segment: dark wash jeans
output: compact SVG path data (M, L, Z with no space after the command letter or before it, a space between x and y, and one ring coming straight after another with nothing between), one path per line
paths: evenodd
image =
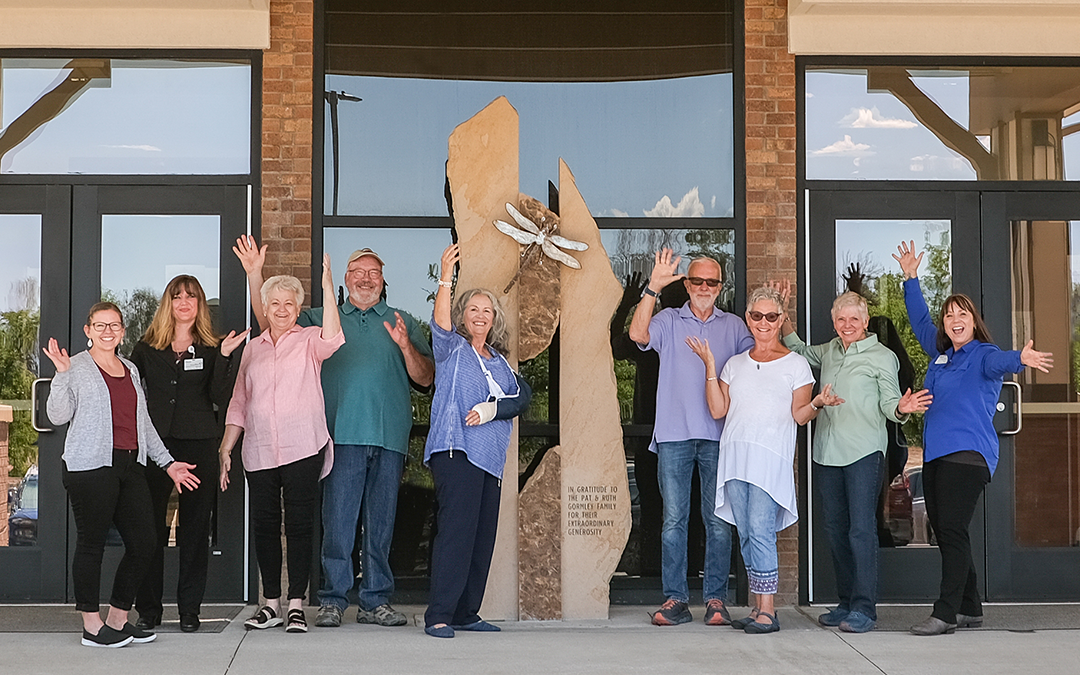
M199 614L207 580L211 515L216 503L218 475L218 448L220 439L182 439L166 438L162 440L175 460L196 465L193 473L200 479L200 486L196 490L183 489L178 496L178 522L176 540L179 557L177 592L178 610L180 614ZM161 617L163 610L162 604L165 549L168 545L169 525L166 521L169 500L174 489L174 483L167 473L156 466L147 466L146 475L152 501L157 543L148 572L136 598L135 606L141 616Z
M479 614L492 558L498 523L501 494L499 479L472 464L461 450L454 452L437 452L431 455L429 463L435 483L437 506L437 530L432 551L429 605L425 615L425 626L432 626L442 623L453 625L466 625L480 620Z
M939 599L935 602L932 616L948 623L956 623L956 613L972 616L982 616L983 612L978 590L977 574L971 551L969 529L977 501L990 479L988 467L951 462L940 457L924 464L923 481L928 519L936 536L942 560L942 575Z
M271 599L281 598L281 582L282 549L281 542L282 502L284 502L284 516L288 563L288 599L304 598L311 573L314 526L320 474L324 450L314 455L282 466L246 473L250 491L249 495L256 556L262 579L264 598Z
M130 609L150 563L155 541L151 504L143 466L137 460L138 451L113 450L112 466L83 471L70 471L64 466L61 478L68 494L76 526L77 536L72 565L72 581L76 602L76 610L82 612L98 612L99 606L102 559L110 525L115 525L124 543L125 551L116 571L109 604L125 611Z
M851 464L844 466L829 466L813 462L814 483L822 506L824 523L832 554L840 609L858 611L876 622L876 603L878 591L878 561L879 547L876 512L883 476L883 453L876 451Z

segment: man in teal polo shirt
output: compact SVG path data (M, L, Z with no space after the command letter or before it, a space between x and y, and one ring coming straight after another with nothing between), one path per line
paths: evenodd
M413 417L408 382L427 388L434 380L434 365L430 346L415 319L388 306L384 299L383 261L373 250L365 248L351 254L344 279L350 297L339 309L346 344L322 365L322 379L328 427L334 442L334 465L323 484L323 580L316 626L338 627L349 603L346 596L354 581L352 558L358 518L363 513L362 578L357 622L391 626L406 625L406 616L388 605L395 586L389 560L399 488ZM263 280L261 270L265 245L260 251L251 240L242 240L236 250L248 273L254 311L262 323L261 308L254 305ZM297 320L300 326L322 325L322 308L305 310Z

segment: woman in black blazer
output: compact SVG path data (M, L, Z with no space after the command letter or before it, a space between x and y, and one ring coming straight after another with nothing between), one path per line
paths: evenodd
M248 331L219 338L213 332L206 296L197 278L182 274L169 281L149 329L133 349L130 360L137 366L146 392L148 411L157 431L175 459L196 465L193 471L203 482L198 489L180 493L177 544L179 551L179 575L177 595L181 631L192 632L199 629L199 614L207 577L210 518L216 500L217 450L223 430L216 411L227 409L239 359L232 358L235 349L242 343ZM151 566L136 598L135 606L140 615L137 625L148 630L161 623L162 611L164 549L168 542L167 508L174 484L163 471L147 468L146 475L152 497L158 540Z

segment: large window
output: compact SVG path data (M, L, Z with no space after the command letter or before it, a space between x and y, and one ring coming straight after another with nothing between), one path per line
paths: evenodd
M1080 95L1080 67L907 67L900 64L855 67L807 66L805 80L806 178L840 180L1080 180Z

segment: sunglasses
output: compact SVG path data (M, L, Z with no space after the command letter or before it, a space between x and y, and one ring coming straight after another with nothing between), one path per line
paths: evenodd
M760 321L763 319L770 323L774 322L782 315L777 312L762 313L757 311L751 311L748 313L752 321Z
M689 277L688 280L691 285L695 286L699 286L706 283L710 288L715 288L721 283L720 279L695 277Z

